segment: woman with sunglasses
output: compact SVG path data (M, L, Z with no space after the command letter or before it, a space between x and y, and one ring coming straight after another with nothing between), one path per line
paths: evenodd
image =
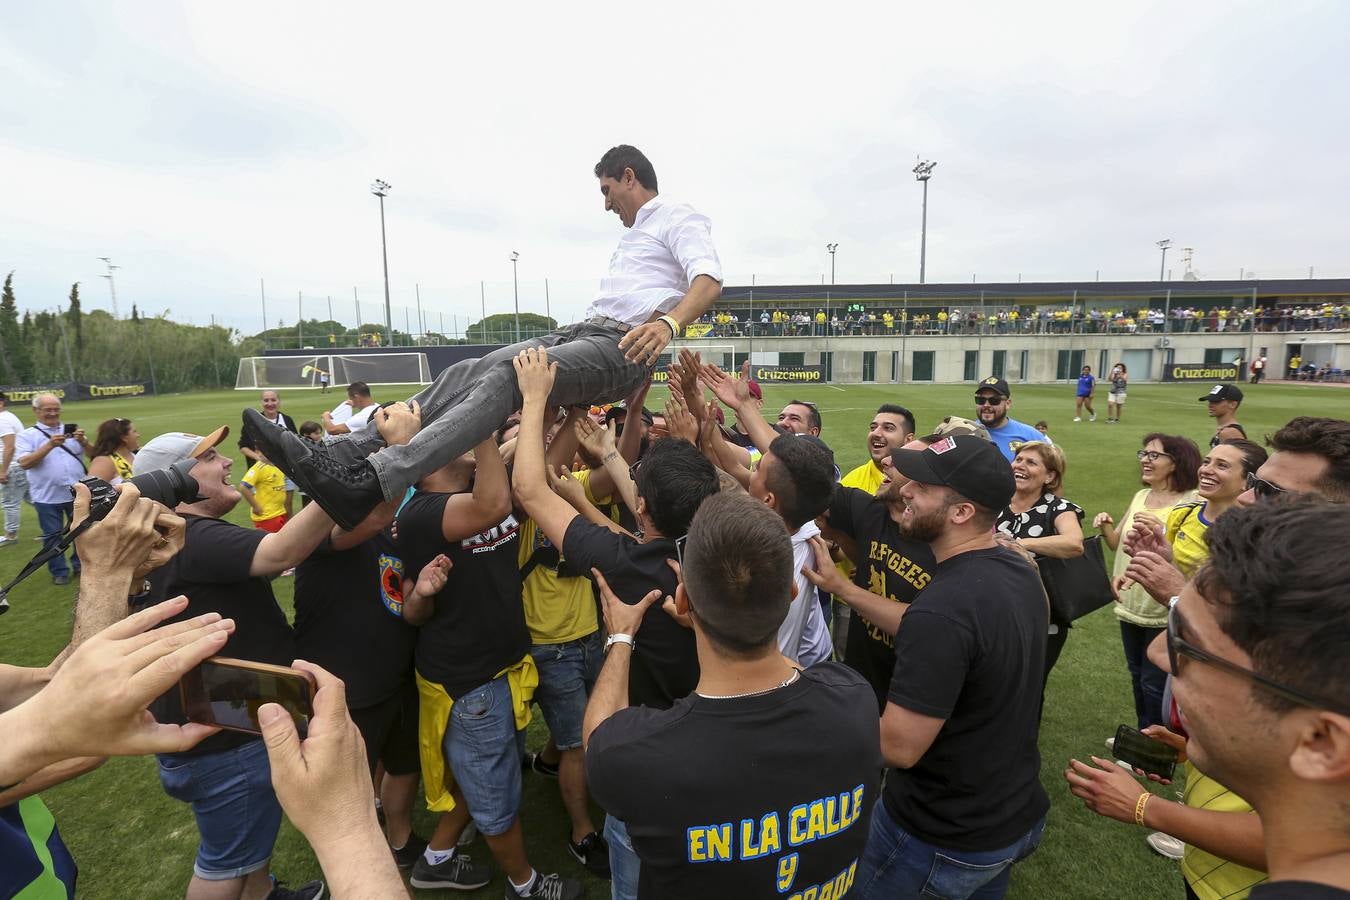
M1120 548L1121 537L1131 529L1139 515L1146 514L1161 520L1173 506L1193 498L1198 479L1201 456L1196 443L1182 436L1152 433L1145 436L1137 455L1143 488L1135 493L1118 524L1108 512L1098 512L1092 523L1101 533L1106 543L1115 553L1112 585L1116 592L1115 614L1120 623L1122 643L1132 685L1138 728L1162 723L1162 696L1166 673L1148 661L1146 648L1166 627L1167 609L1151 597L1140 585L1131 582L1123 575L1131 556Z
M88 473L114 485L132 477L132 466L136 452L139 448L139 434L129 419L118 418L107 420L100 424L92 450Z

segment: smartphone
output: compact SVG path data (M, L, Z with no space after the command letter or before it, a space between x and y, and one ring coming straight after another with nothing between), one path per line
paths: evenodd
M180 688L184 710L189 721L216 726L228 730L261 735L256 711L265 703L277 703L290 712L302 738L306 735L308 722L313 714L313 699L317 686L312 674L294 668L223 657L215 657L204 661L181 679Z
M67 436L73 436L78 429L78 425L74 423L65 423L63 426L63 433Z
M1166 744L1143 734L1135 728L1121 724L1116 733L1113 748L1113 753L1115 757L1133 767L1168 780L1172 780L1179 753Z

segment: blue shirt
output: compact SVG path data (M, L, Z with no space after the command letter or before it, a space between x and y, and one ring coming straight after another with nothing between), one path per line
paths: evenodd
M1048 436L1043 434L1027 424L1007 418L1002 426L996 429L992 427L986 426L992 441L1009 462L1011 463L1021 445L1031 441L1039 441L1049 444L1053 443Z
M86 475L86 470L83 458L83 448L73 436L68 438L60 445L53 447L39 463L26 471L31 503L62 504L73 502L73 496L70 487ZM33 453L49 441L51 436L62 433L62 427L59 423L52 430L40 425L35 425L20 433L16 439L15 460Z
M1077 396L1083 397L1088 396L1092 393L1096 379L1090 374L1079 376L1077 384Z

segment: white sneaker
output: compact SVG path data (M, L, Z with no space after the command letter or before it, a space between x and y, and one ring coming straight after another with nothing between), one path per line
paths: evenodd
M1082 421L1081 417L1075 417L1072 422L1080 422Z
M1105 740L1105 744L1106 748L1109 752L1114 752L1114 744L1116 738L1112 737Z
M1148 835L1147 842L1154 851L1165 857L1175 860L1181 860L1184 854L1185 844L1181 840L1161 832L1155 832Z
M1096 420L1095 414L1093 414L1092 416L1091 414L1089 421L1091 422L1095 422Z

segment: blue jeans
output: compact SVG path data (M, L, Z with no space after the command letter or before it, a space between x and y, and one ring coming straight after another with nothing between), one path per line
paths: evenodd
M441 372L432 384L412 398L420 403L422 428L406 445L385 447L367 458L377 474L386 500L397 500L421 478L454 460L491 435L522 402L512 361L523 348L547 347L550 361L559 363L550 401L554 406L571 406L621 400L642 384L653 369L628 361L617 344L629 327L606 319L593 319L564 327L553 333L496 350L478 359L460 361ZM380 439L375 429L367 429L353 440L364 445Z
M524 752L524 731L517 731L510 687L507 677L502 676L461 696L453 705L449 724L442 741L443 752L468 805L473 820L480 832L489 837L502 834L511 828L518 815L522 801L521 758Z
M625 823L611 815L606 815L603 831L604 838L609 848L609 858L611 874L611 892L612 900L637 900L640 871L640 860L631 843Z
M1147 648L1157 636L1165 632L1166 628L1152 628L1122 621L1120 625L1124 654L1131 679L1138 726L1141 730L1149 725L1166 724L1163 715L1163 691L1167 675L1147 658Z
M28 498L26 471L16 463L12 463L7 473L7 481L0 492L1 502L4 512L5 530L6 536L17 536L20 524L21 502Z
M39 526L42 532L44 550L56 544L73 516L73 501L59 504L33 503L38 517ZM73 564L74 571L78 573L80 568L80 562L72 544L70 549L71 559L69 566L64 554L58 555L49 560L47 564L50 574L54 577L69 576Z
M867 843L859 867L856 882L860 897L893 900L901 898L926 898L999 900L1006 892L1013 864L1030 855L1039 844L1045 824L1044 816L1024 835L1008 847L980 852L947 850L926 843L905 831L890 815L882 799L874 807Z
M279 829L282 812L274 793L270 777L270 766L263 741L255 740L234 749L198 755L163 754L158 757L161 783L167 795L191 805L201 837L193 872L202 880L228 880L241 877L267 866Z
M589 693L598 676L603 656L603 644L597 631L580 639L559 644L534 644L530 651L539 671L539 683L534 696L540 707L554 741L561 752L581 748L583 721Z

